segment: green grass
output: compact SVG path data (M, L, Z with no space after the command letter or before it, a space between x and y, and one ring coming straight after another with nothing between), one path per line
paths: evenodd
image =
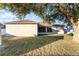
M76 43L71 40L72 38L72 36L66 35L50 35L46 36L42 36L34 37L25 38L14 40L8 40L5 41L6 38L7 40L7 37L5 38L5 36L3 41L4 41L3 44L4 42L7 46L8 44L8 46L5 50L0 53L1 56L13 56L28 55L32 55L30 56L36 55L34 56L38 55L42 56L40 55L50 55L48 56L55 55L79 55L79 44ZM65 38L63 41L64 36Z
M62 34L51 34L46 36L56 36L56 37L60 36L64 36L64 40L71 40L72 39L72 35Z

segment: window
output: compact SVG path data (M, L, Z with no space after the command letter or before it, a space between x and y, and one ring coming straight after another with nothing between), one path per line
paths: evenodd
M52 32L52 29L47 27L47 32Z
M46 27L41 26L39 27L38 28L38 32L46 32Z

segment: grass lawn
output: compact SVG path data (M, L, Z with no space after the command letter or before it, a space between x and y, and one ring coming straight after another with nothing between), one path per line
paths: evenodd
M45 56L49 56L47 55L52 56L57 55L55 56L60 55L79 55L79 44L74 42L70 39L72 39L72 36L66 35L48 35L46 36L41 36L35 37L23 38L15 40L7 40L7 36L6 38L5 36L3 42L4 40L3 44L4 42L7 46L8 44L8 46L5 50L0 53L1 56L18 56L22 55L23 57L23 55L34 56L32 55L39 56L37 55L43 56L41 55ZM8 39L10 39L9 37Z

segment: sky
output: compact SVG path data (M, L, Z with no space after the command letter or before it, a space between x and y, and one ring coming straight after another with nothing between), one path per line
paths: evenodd
M3 23L7 22L16 21L16 19L18 19L15 14L12 13L3 9L4 10L0 10L0 22ZM25 20L31 20L37 22L41 22L43 20L38 16L36 16L32 11L31 13L26 15L25 18Z
M11 22L12 21L16 21L18 19L17 16L9 11L3 9L1 10L0 11L0 23ZM42 19L38 16L36 16L32 11L31 13L26 15L25 18L25 20L31 20L37 22L42 22L44 20ZM63 24L63 22L57 20L56 19L55 24Z

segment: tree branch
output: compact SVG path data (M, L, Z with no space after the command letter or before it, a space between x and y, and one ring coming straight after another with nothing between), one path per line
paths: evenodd
M66 9L66 12L64 7L66 7L62 5L64 4L58 4L54 7L56 7L58 11L62 13L62 14L66 16L67 20L68 21L72 24L74 24L74 22L72 16L70 15L69 14Z

